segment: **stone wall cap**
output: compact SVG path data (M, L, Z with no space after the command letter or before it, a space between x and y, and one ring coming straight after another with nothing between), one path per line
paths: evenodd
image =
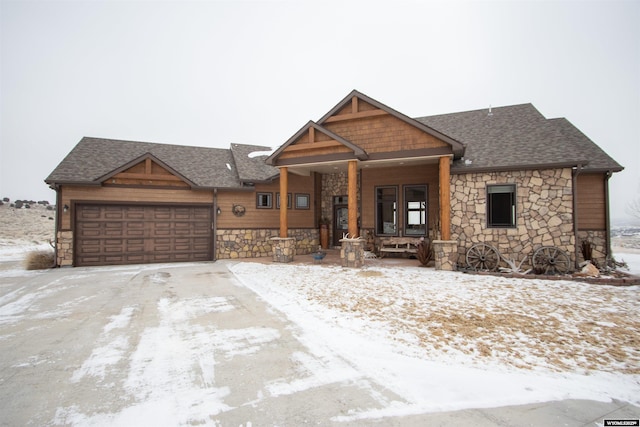
M272 237L268 240L281 240L285 241L290 240L295 240L295 237L288 237L284 238L280 237Z
M445 244L456 244L459 242L455 240L433 240L432 243Z

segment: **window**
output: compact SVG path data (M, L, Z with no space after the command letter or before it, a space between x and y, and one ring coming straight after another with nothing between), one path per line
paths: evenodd
M257 193L257 195L256 204L257 208L267 209L272 208L273 204L272 205L272 200L273 194L271 193Z
M420 185L418 186L404 186L404 193L405 217L404 234L406 236L425 236L427 233L427 185Z
M288 193L287 196L287 208L290 209L291 209L292 205L292 197L291 193ZM279 209L280 207L280 192L276 193L277 197L276 204L276 208Z
M381 235L398 235L397 203L397 187L376 187L376 234Z
M310 207L310 195L308 194L296 194L295 197L295 208L298 209L309 209Z
M513 184L505 184L503 185L487 185L487 227L516 227L516 186Z

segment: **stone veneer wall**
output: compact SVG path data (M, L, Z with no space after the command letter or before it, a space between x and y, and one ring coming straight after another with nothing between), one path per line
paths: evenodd
M466 252L475 243L485 243L496 247L502 255L512 259L518 258L518 262L527 254L528 260L523 264L523 268L530 268L530 258L534 250L542 246L555 246L567 252L573 263L575 259L575 239L573 225L572 169L568 168L559 169L457 174L451 175L451 240L458 240L459 266L466 266ZM486 187L490 184L516 184L517 199L516 204L516 228L487 228L486 207Z
M605 230L590 230L588 231L578 231L578 248L581 248L582 241L588 241L591 243L592 251L592 257L595 262L599 268L605 267L608 253L607 234ZM578 252L578 262L584 261L581 249Z
M58 231L56 241L57 250L56 265L61 267L73 265L73 231Z
M322 174L321 208L321 218L325 218L329 220L329 238L330 246L332 246L333 238L333 196L346 196L348 193L348 173L345 171L328 174ZM360 174L358 174L357 193L360 198ZM358 200L358 206L360 206L360 200Z
M216 259L228 259L270 257L273 253L271 238L279 236L279 229L218 229L216 239ZM289 237L294 237L296 240L296 254L308 254L317 250L319 245L319 230L315 229L289 229Z
M227 259L246 258L267 257L272 256L272 245L269 238L279 236L279 229L265 229L261 230L251 229L226 229L217 231L217 250L216 259ZM289 229L289 237L296 237L296 254L308 254L317 250L319 245L319 231L315 229ZM58 231L57 236L57 266L73 266L73 231Z

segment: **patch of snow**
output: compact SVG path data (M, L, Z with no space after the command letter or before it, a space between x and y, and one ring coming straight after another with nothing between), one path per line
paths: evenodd
M273 152L275 150L270 150L266 151L257 151L249 153L248 156L249 158L253 158L263 156L270 156Z
M566 399L586 399L600 401L617 399L640 404L640 356L627 339L616 334L636 334L639 327L636 316L628 316L639 311L638 287L621 288L566 282L555 282L468 275L409 267L391 268L344 269L339 267L239 263L229 267L239 280L302 329L298 338L311 352L313 360L326 360L326 364L306 364L304 356L297 361L309 372L308 378L291 384L279 383L270 384L268 390L277 395L290 393L314 386L326 378L330 381L354 381L358 378L369 378L397 394L399 399L378 410L364 410L333 419L338 422L439 411L502 406ZM614 305L619 313L608 311ZM630 323L619 325L626 318ZM594 298L603 302L588 302Z

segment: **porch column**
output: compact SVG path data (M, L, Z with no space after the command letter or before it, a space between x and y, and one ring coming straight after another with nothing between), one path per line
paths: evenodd
M288 211L287 207L288 201L288 167L281 167L280 170L280 231L279 238L288 238Z
M451 208L450 197L450 159L447 155L439 158L439 193L440 215L441 236L441 240L447 241L450 240L450 212Z
M348 232L350 238L355 238L359 236L359 233L357 221L357 212L358 208L357 199L357 161L351 159L348 163Z

